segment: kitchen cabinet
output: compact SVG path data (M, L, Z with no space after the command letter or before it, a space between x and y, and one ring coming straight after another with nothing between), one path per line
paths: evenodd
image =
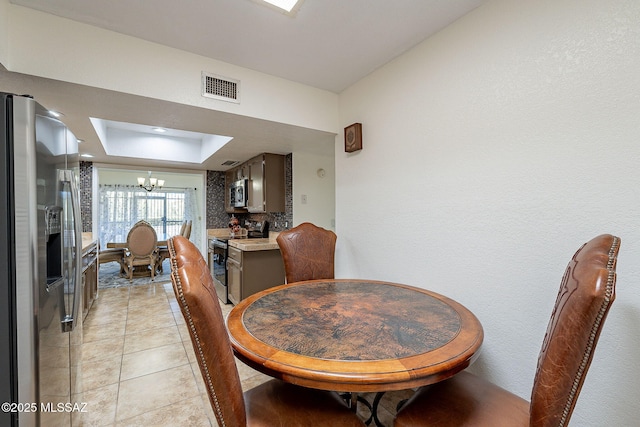
M83 317L86 317L98 293L98 276L97 247L97 243L95 242L83 248L82 269L83 305L82 303Z
M244 163L239 166L233 169L232 177L232 181L235 181L243 179L249 179L250 175L249 169L249 165L246 163Z
M230 301L235 304L251 295L271 287L283 284L285 283L285 278L284 267L282 257L279 249L251 251L244 251L229 245L228 251L227 266L227 273L228 295Z
M229 300L236 305L242 298L242 274L241 276L242 268L242 254L240 250L230 247L227 260L227 273L228 295Z
M252 213L279 212L285 212L285 181L284 156L266 153L252 159L248 162L249 166L248 211Z
M285 156L274 154L264 153L249 160L237 167L225 173L225 210L229 213L252 213L285 212ZM241 179L248 179L248 201L247 208L235 208L230 205L230 184Z

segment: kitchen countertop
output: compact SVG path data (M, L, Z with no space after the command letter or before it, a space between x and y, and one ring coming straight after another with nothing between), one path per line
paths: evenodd
M82 251L83 255L88 251L92 249L94 245L97 245L97 240L93 238L93 234L90 232L83 232L82 235Z
M251 251L272 250L279 249L276 239L271 234L269 238L238 239L230 239L228 242L229 246L234 247L243 251Z
M269 232L269 238L247 239L229 239L229 245L244 251L254 251L279 249L276 239L278 232ZM83 253L91 249L93 245L97 245L97 240L93 238L92 233L82 233L82 243ZM229 238L229 228L222 228L220 229L211 229L207 230L207 235L209 239L214 237Z
M216 237L229 238L229 228L218 228L216 229L207 229L207 238L210 239Z
M219 229L207 229L207 235L209 239L216 237L224 238L228 239L229 246L231 246L244 251L249 251L272 250L279 249L276 238L279 232L269 232L269 238L257 238L249 239L245 238L241 239L229 239L229 229L221 228Z

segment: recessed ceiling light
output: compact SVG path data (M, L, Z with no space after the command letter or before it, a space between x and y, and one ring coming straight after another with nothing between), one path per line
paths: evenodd
M156 132L161 133L167 132L167 130L163 128L157 127L153 128L152 130Z
M84 158L90 158L94 157L93 155L89 154L81 154L80 156Z

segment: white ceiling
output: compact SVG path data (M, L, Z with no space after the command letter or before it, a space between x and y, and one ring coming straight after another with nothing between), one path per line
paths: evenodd
M191 0L187 2L171 0L133 1L61 0L10 0L15 4L35 9L287 79L338 93L481 4L486 0L305 0L295 16L291 17L259 4L257 0ZM47 107L47 99L61 100L53 86L61 86L83 95L83 105L65 111L65 121L79 137L86 140L88 152L95 148L99 161L141 165L154 162L108 157L100 148L96 132L87 126L87 116L152 126L164 118L181 130L232 136L234 140L207 161L198 165L199 169L225 170L219 164L231 157L243 160L262 151L290 152L297 138L304 137L313 144L333 146L333 135L292 126L244 118L170 103L171 117L166 117L167 102L100 90L114 105L102 102L91 102L91 88L49 81L45 84L39 79L9 74L0 89L7 91L13 85L33 95ZM34 83L44 93L39 95L25 82ZM174 164L179 167L195 168L191 165ZM251 138L259 135L262 142Z

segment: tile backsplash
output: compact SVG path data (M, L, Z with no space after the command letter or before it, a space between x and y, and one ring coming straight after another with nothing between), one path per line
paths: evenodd
M92 232L92 209L93 199L92 188L93 162L80 161L80 196L82 227L82 232Z
M226 228L232 215L225 211L224 203L225 173L217 171L207 171L207 205L206 214L207 228ZM292 155L290 154L285 157L285 212L280 212L261 214L234 214L241 222L249 220L261 222L265 220L270 223L270 230L277 231L284 230L286 226L291 228L292 222L293 199L292 186Z

